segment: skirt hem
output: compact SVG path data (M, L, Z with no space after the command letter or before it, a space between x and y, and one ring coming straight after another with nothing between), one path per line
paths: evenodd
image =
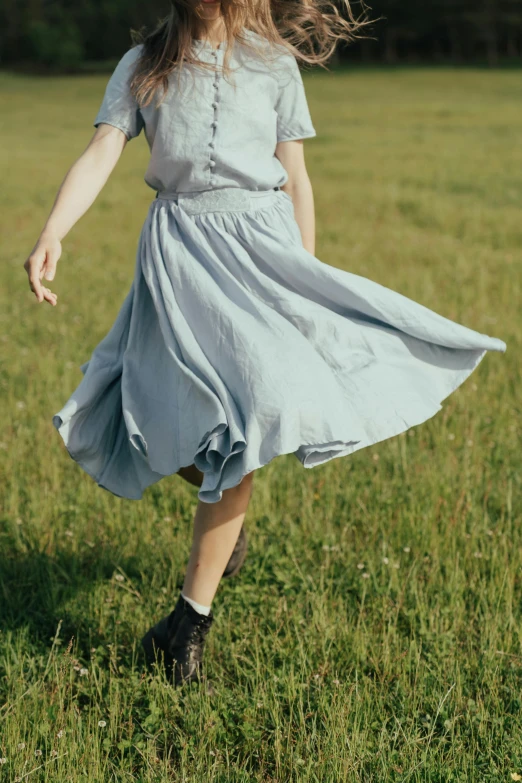
M347 456L361 449L366 448L394 437L433 418L442 408L441 402L445 399L467 379L487 353L487 349L483 349L464 370L454 376L445 396L435 405L435 400L425 406L420 413L409 420L398 415L394 424L385 430L381 429L378 435L364 440L352 441L332 441L324 443L303 443L301 439L286 449L273 451L268 458L255 461L251 466L247 464L239 479L227 482L224 478L222 485L211 490L198 490L198 499L207 503L220 502L223 491L239 485L246 475L265 466L278 456L294 454L305 469L311 469L339 457ZM156 473L156 478L139 487L134 495L127 491L123 492L116 481L104 481L104 477L111 462L111 457L101 471L93 471L88 462L78 457L68 447L66 433L62 431L73 415L64 418L59 414L55 414L52 419L53 424L61 436L66 449L70 456L94 481L100 487L119 497L132 500L142 500L145 489L167 476L176 475L178 471L170 473ZM195 463L196 453L192 462L179 466L178 470ZM318 456L322 451L326 456L308 459L315 452Z

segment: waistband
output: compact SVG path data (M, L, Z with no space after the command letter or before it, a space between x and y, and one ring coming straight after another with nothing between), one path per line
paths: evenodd
M268 206L283 195L288 198L290 197L278 186L268 190L256 191L244 188L228 187L196 192L157 191L156 199L173 201L180 206L189 214L199 214L205 212L243 211L253 209L258 209L263 206Z

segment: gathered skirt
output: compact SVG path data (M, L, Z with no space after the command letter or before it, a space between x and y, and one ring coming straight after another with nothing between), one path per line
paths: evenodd
M192 463L204 474L198 497L209 504L221 500L223 490L239 484L244 476L280 455L293 453L307 469L397 435L437 414L442 401L469 376L488 350L505 352L506 343L459 324L372 280L328 265L304 249L291 197L282 190L258 191L230 188L186 194L162 193L152 201L140 235L133 281L110 331L94 349L89 360L80 366L84 378L52 421L72 458L103 488L120 497L139 500L148 486Z

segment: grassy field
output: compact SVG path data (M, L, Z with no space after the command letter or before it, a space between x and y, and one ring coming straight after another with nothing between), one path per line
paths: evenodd
M87 144L106 80L103 76L43 79L0 74L1 139L0 442L0 781L183 782L473 782L521 780L522 772L522 612L521 451L522 85L519 72L396 70L306 74L305 81L318 138L305 143L308 168L314 187L317 218L317 255L322 261L375 280L462 324L506 341L507 354L490 353L435 417L395 438L306 471L292 455L281 456L258 471L246 523L251 549L240 575L220 586L213 605L216 618L206 647L206 668L219 693L211 700L196 688L174 691L161 676L144 673L138 642L145 630L174 606L188 556L197 491L175 475L148 488L141 502L120 499L99 488L68 456L51 420L81 380L80 366L111 326L131 283L138 236L153 194L142 181L148 154L144 137L132 142L94 206L69 234L52 289L60 296L57 308L35 302L23 268L66 170Z

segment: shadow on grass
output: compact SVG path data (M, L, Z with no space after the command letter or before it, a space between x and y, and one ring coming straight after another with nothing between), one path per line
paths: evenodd
M136 638L134 629L137 604L145 605L149 602L141 596L142 583L149 581L140 564L140 554L123 559L117 548L105 543L90 549L71 551L64 547L52 553L34 551L20 554L4 545L0 554L0 628L3 633L26 629L35 651L50 648L60 623L60 638L67 642L72 638L78 641L78 654L87 657L89 649L115 641L115 637L126 646L131 647ZM157 613L151 600L150 605L151 620ZM120 583L115 577L119 574L126 575ZM182 577L177 586L181 590Z

